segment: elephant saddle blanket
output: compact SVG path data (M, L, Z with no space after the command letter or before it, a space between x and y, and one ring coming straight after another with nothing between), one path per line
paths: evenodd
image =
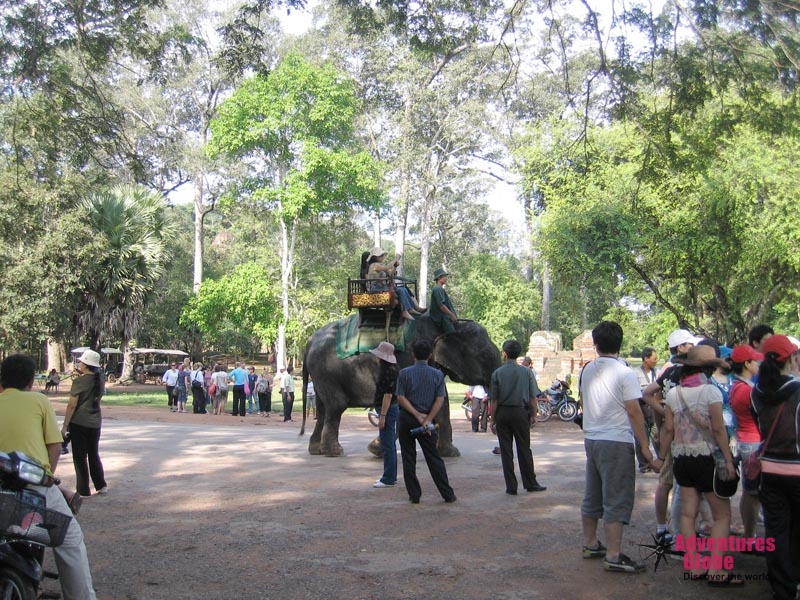
M337 356L342 359L358 354L367 352L376 347L383 341L388 341L394 345L397 351L404 351L413 338L415 326L415 322L402 319L400 323L394 322L390 323L388 331L388 340L386 338L386 331L385 322L372 324L367 322L362 323L359 315L355 314L336 322L336 348Z

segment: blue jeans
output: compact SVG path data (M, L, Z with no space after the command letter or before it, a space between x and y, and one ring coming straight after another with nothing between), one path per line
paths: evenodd
M379 437L380 447L383 453L384 469L383 474L380 480L383 484L391 485L395 484L397 479L396 433L396 429L399 411L399 406L393 403L387 410L383 429L379 430Z
M401 310L406 311L410 310L415 308L416 304L412 297L410 291L406 288L402 286L397 286L395 289L396 296L399 300L401 306Z

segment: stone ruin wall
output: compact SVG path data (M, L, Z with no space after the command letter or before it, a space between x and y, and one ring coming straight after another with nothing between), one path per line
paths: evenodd
M536 372L538 386L543 390L549 388L555 379L563 379L569 381L574 393L577 394L577 381L580 370L585 363L597 357L591 337L591 330L586 330L573 340L573 350L569 351L562 349L561 333L552 331L537 331L531 335L526 355L532 359L532 365Z

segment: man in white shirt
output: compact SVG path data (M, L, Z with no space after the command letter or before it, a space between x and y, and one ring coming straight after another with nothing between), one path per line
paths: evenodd
M635 369L640 386L643 391L652 383L656 380L656 366L658 362L658 353L653 347L644 347L642 350L642 361L641 366ZM645 431L649 444L650 437L650 433L653 423L653 418L651 408L642 400L640 400L640 407L642 410L645 422ZM641 452L641 446L637 440L635 440L637 461L640 473L645 473L652 470Z
M175 388L177 384L178 376L177 364L173 363L170 367L164 374L161 382L165 384L168 397L168 405L172 413L177 409L177 402L175 394Z
M487 424L488 412L486 408L486 401L487 393L485 389L482 385L477 385L468 387L466 395L472 402L472 432L478 432L480 427L480 431L486 432L487 428Z
M586 364L580 376L580 392L583 403L583 425L585 450L587 459L584 497L581 509L584 542L583 558L603 558L604 570L639 574L646 570L646 565L633 560L621 552L623 528L630 521L635 497L635 457L632 431L641 444L644 457L652 467L653 458L645 436L643 415L639 406L641 391L636 375L630 367L618 358L624 333L618 323L604 320L593 329L592 336L598 358ZM603 519L607 548L597 538L598 520Z

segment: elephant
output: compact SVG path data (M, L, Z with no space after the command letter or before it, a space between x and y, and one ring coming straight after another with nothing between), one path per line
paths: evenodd
M374 356L367 351L341 359L337 354L337 322L326 324L312 335L306 347L303 362L303 417L300 435L304 435L306 419L306 393L309 377L313 378L316 397L317 420L309 442L309 453L313 455L339 456L344 452L338 440L341 417L347 407L371 407L379 370ZM500 352L490 339L485 329L478 322L462 320L455 323L455 331L444 335L427 314L416 317L411 338L406 340L405 349L395 351L399 369L412 365L414 361L411 351L412 343L418 339L427 339L432 343L433 351L430 363L444 372L453 381L470 385L483 385L488 388L492 374L500 365ZM449 406L447 399L435 421L439 429L439 449L442 456L459 456L459 450L453 445Z

